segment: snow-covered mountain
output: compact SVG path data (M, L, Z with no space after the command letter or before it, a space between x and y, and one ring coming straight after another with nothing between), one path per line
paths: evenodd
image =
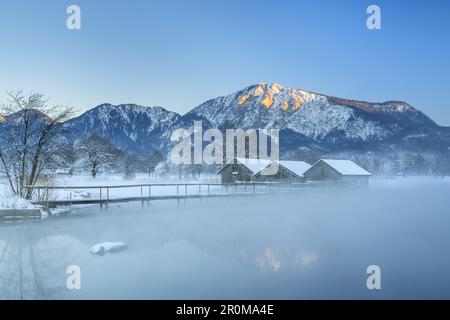
M428 162L425 167L432 168L436 172L450 171L450 128L440 126L419 110L404 102L394 101L375 103L342 99L297 89L285 88L278 84L261 83L247 87L237 92L210 100L194 108L183 116L160 107L149 107L132 104L113 105L109 104L102 104L62 124L66 130L59 137L60 142L72 143L87 136L94 134L107 139L117 149L143 157L155 151L159 151L167 156L175 142L170 141L171 132L179 128L192 129L195 120L202 120L204 130L209 128L228 129L280 129L281 158L307 160L312 161L318 157L340 157L351 158L371 169L385 171L383 163L402 161L405 165L415 161L425 155ZM18 125L18 114L0 116L0 134ZM42 120L49 119L42 115Z
M391 101L382 103L374 103L346 100L296 89L285 88L278 84L261 83L227 96L210 100L195 108L183 117L204 118L212 127L249 128L277 128L283 131L290 131L292 135L300 135L331 149L363 143L378 142L390 137L408 128L415 127L438 127L433 121L421 112L404 102Z
M161 140L164 133L166 133L181 116L160 107L147 107L131 104L127 104L115 106L110 104L103 104L94 108L79 116L68 121L64 124L67 134L67 138L71 141L93 134L106 138L117 148L123 151L143 155L147 154L155 150L163 150L165 142Z
M130 104L116 106L109 104L100 105L76 118L70 120L64 124L68 133L67 138L72 141L90 134L95 134L107 138L116 148L142 156L154 150L158 150L165 154L171 149L170 134L177 128L191 128L194 120L203 120L203 128L252 128L256 129L269 128L280 129L281 153L310 150L320 154L351 150L390 150L398 148L413 150L447 150L450 146L450 129L439 126L422 112L404 102L394 101L374 103L342 99L297 89L285 88L278 84L260 83L228 95L210 100L196 107L183 116L160 107L147 107Z

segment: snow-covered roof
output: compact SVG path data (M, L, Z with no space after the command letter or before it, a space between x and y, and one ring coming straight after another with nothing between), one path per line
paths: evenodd
M251 171L254 176L259 173L264 169L268 168L272 163L278 163L285 168L295 174L302 177L304 173L312 166L307 163L302 161L283 161L285 160L278 161L274 161L267 159L243 158L236 158L237 162L247 167ZM234 159L228 163L226 164L230 164L234 163ZM223 168L218 171L219 174Z
M244 158L236 158L237 161L245 166L254 174L256 174L268 166L272 163L272 161L267 159Z
M324 162L333 168L341 174L344 175L368 176L372 174L367 171L352 161L350 160L344 160L324 159L319 160Z
M306 171L310 168L311 168L311 165L303 161L288 161L282 160L277 162L285 168L299 176L303 176Z
M252 173L253 175L256 174L268 166L272 163L272 161L267 159L245 158L236 158L230 161L218 171L217 170L217 174L221 173L223 169L227 167L227 165L234 164L236 159L236 163L241 164L248 168Z
M342 175L365 176L369 176L372 174L367 171L352 161L348 160L321 159L318 162L322 161L329 165ZM236 158L237 162L245 166L255 175L271 165L274 161L267 159L243 158ZM312 166L307 163L303 161L291 161L282 160L274 162L279 164L283 167L290 171L299 176L304 176L304 173L309 170ZM236 161L234 159L226 164L232 164ZM217 174L221 172L223 168L217 172Z

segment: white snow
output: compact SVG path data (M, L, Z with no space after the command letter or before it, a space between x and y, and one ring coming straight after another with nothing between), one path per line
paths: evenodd
M127 247L125 243L121 242L102 242L91 247L90 249L90 253L93 254L98 255L102 255L107 252L112 253L123 251L127 249Z
M307 163L303 161L288 161L282 160L277 162L285 168L299 176L303 176L303 174L312 166Z
M245 158L237 158L237 161L245 166L254 174L256 174L268 166L272 163L272 161L267 159L263 159Z
M59 206L61 207L52 208L50 209L52 217L53 216L55 216L63 214L70 213L71 208L69 207L71 206Z
M141 187L126 187L130 185L168 184L164 186L152 186L150 191L147 186L142 188L142 195L147 196L150 192L151 196L170 196L187 193L189 195L200 193L198 185L188 185L198 183L210 183L215 184L219 182L219 177L216 175L203 175L197 179L180 180L177 175L169 175L165 178L149 177L148 174L138 174L132 179L125 179L121 174L102 174L93 179L89 174L84 175L64 176L57 176L53 182L54 186L66 187L68 189L50 190L50 199L55 200L69 200L96 199L100 199L100 186L102 186L101 198L106 200L107 194L106 186L124 186L120 188L109 188L109 199L128 197L136 197L141 196ZM211 185L209 189L210 193L224 193L226 190L219 185ZM202 186L201 190L204 194L207 190L207 186ZM83 188L71 189L79 186L87 187L88 186L96 188ZM182 185L177 188L177 184L188 184L186 188Z
M283 160L279 161L274 161L267 159L242 158L236 158L237 161L247 167L254 175L269 167L273 163L278 163L285 168L299 176L303 176L304 173L312 166L307 163L302 161L287 161ZM234 160L230 162L227 164L233 163Z
M346 138L365 141L373 139L383 139L403 129L396 120L395 124L382 123L362 116L360 110L351 107L330 102L327 96L292 88L281 89L281 85L264 83L259 85L254 85L229 95L210 100L193 109L191 113L206 118L215 129L225 122L230 122L237 128L267 128L289 129L315 140L320 140L337 131L343 131ZM404 110L409 110L418 117L421 113L409 107L399 107L399 102L384 104L371 104L378 112L392 116ZM274 101L270 108L261 107L263 99L269 94ZM292 106L298 101L302 101L300 107L292 111ZM242 105L238 104L242 97L249 96ZM286 102L290 106L288 110L282 109Z
M3 184L0 180L0 210L12 210L16 209L19 210L36 209L36 207L34 206L28 201L24 199L14 195L9 191L9 187L4 183Z
M323 161L340 173L343 175L352 175L369 176L372 174L367 171L352 161L350 160L344 160L326 159L322 159L318 161Z
M0 195L0 210L6 210L10 209L21 210L32 209L36 209L36 207L34 206L28 201L22 198L16 196L8 198L3 198L3 195Z

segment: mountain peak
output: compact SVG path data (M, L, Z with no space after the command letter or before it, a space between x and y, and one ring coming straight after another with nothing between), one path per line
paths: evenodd
M296 111L300 109L306 104L317 103L348 107L370 113L376 113L380 114L387 113L397 113L412 112L421 113L419 111L407 103L402 101L370 102L358 100L345 99L318 93L292 88L287 88L278 83L272 83L263 82L249 86L236 93L238 96L235 106L241 108L261 107L264 109L280 109L283 111Z
M115 105L110 103L103 103L89 110L88 112L97 111L111 111L119 109L120 110L131 111L131 112L139 110L140 111L146 112L157 111L163 111L171 113L174 113L160 106L146 106L140 105L133 103L128 103Z
M204 119L213 127L222 127L225 123L227 127L238 128L277 128L281 130L291 130L310 139L323 142L329 140L331 144L344 141L351 143L358 141L364 142L382 140L406 128L419 126L434 127L435 123L423 113L404 102L396 101L389 101L381 103L373 103L362 101L343 99L293 88L287 88L277 83L267 83L263 82L249 86L240 91L205 102L188 113L191 118Z
M278 83L268 83L264 82L245 88L247 89L242 90L236 106L242 106L247 103L247 106L251 105L256 106L260 105L267 109L277 106L281 108L284 112L290 110L294 111L298 110L306 99L306 96L311 95L311 94L303 90L286 88L282 85Z
M23 119L25 115L26 112L28 114L27 115L44 122L51 121L52 121L51 117L44 113L36 109L24 109L11 114L6 115L4 116L0 115L0 121L5 121L11 124L15 124L20 123Z

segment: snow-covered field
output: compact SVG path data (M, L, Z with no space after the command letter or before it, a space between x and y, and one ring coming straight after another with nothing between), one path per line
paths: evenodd
M146 174L138 174L132 179L126 179L119 175L100 175L94 179L89 175L76 175L72 176L64 175L58 176L52 181L52 185L60 187L87 186L125 186L124 188L113 188L109 189L109 198L136 197L141 197L141 187L130 188L126 186L131 185L154 184L176 184L183 183L187 184L198 183L219 183L219 178L215 175L204 175L197 179L185 179L181 180L176 176L170 176L166 178L160 178L150 177ZM51 199L58 200L72 200L89 198L93 199L106 198L106 189L102 188L100 195L100 188L91 189L89 188L77 188L79 189L56 190L52 190L49 195ZM177 186L156 186L151 188L151 196L172 195L177 195ZM186 190L188 194L198 194L198 186L188 186ZM221 191L220 187L210 186L210 192ZM149 194L148 186L142 189L142 195L145 196ZM178 192L184 194L185 190L184 187L179 187Z

